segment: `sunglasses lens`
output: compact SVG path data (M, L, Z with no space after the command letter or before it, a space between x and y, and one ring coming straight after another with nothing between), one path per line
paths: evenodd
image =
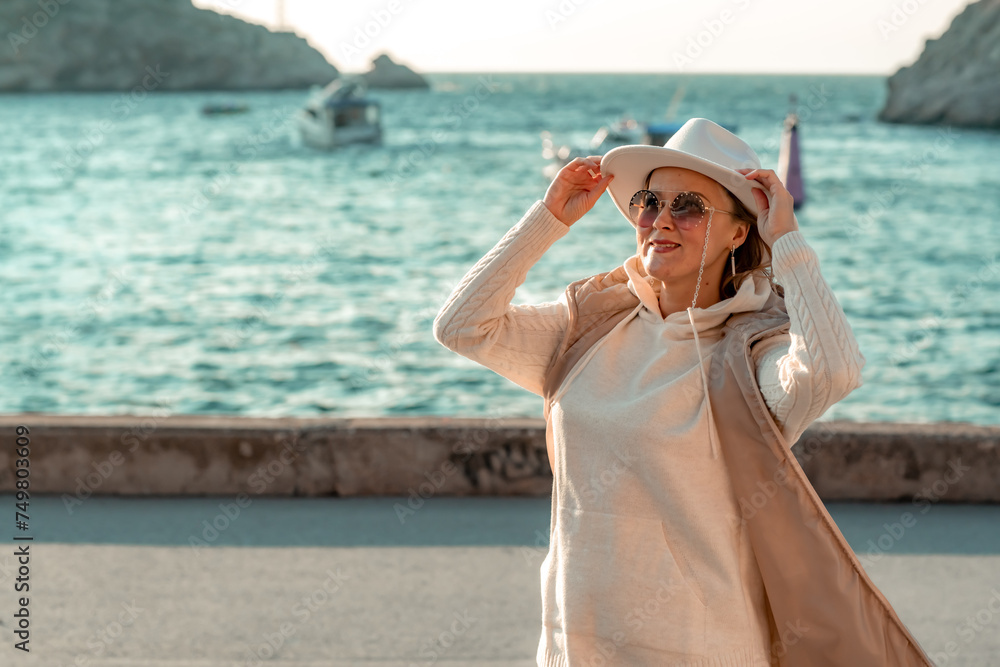
M704 217L706 211L704 202L697 194L686 192L678 195L673 201L670 208L671 214L678 227L686 229L690 229L698 225Z
M675 197L671 203L670 208L671 219L678 228L689 230L701 223L705 216L706 208L704 201L699 195L691 192L682 192ZM640 190L633 195L629 207L629 214L632 220L636 225L644 227L652 226L660 212L661 208L665 204L658 200L653 192L646 190Z
M651 226L655 220L659 212L659 203L656 197L652 192L642 190L635 193L635 194L630 202L629 211L631 219L638 225L643 226Z

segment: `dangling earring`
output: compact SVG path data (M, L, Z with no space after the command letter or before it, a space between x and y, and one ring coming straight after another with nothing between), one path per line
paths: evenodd
M735 262L735 245L733 245L731 249L731 266L732 274L734 278L736 277Z

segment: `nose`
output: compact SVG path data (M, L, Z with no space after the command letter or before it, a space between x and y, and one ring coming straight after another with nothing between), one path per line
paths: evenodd
M654 229L673 229L675 223L668 207L664 206L660 210L652 225Z

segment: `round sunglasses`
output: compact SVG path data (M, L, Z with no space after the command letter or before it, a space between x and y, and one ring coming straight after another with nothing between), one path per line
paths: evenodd
M676 195L670 200L669 209L671 217L678 228L684 230L690 230L698 225L705 219L706 211L710 212L708 217L717 210L724 213L734 214L733 212L721 210L707 205L703 197L692 191L653 191L644 189L636 192L631 199L629 206L629 216L637 226L650 227L658 217L669 198L665 195Z

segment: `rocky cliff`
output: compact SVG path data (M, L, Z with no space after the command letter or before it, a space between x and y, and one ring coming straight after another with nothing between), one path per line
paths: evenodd
M946 124L974 127L1000 127L1000 0L980 0L971 4L954 19L950 27L940 38L927 41L923 53L913 65L901 69L888 79L889 93L887 101L879 116L882 121L924 124Z
M265 27L194 7L189 0L0 0L0 31L5 43L0 46L0 92L27 91L121 91L140 86L165 90L201 90L294 89L326 84L338 76L336 68L299 36L286 32L273 33Z

